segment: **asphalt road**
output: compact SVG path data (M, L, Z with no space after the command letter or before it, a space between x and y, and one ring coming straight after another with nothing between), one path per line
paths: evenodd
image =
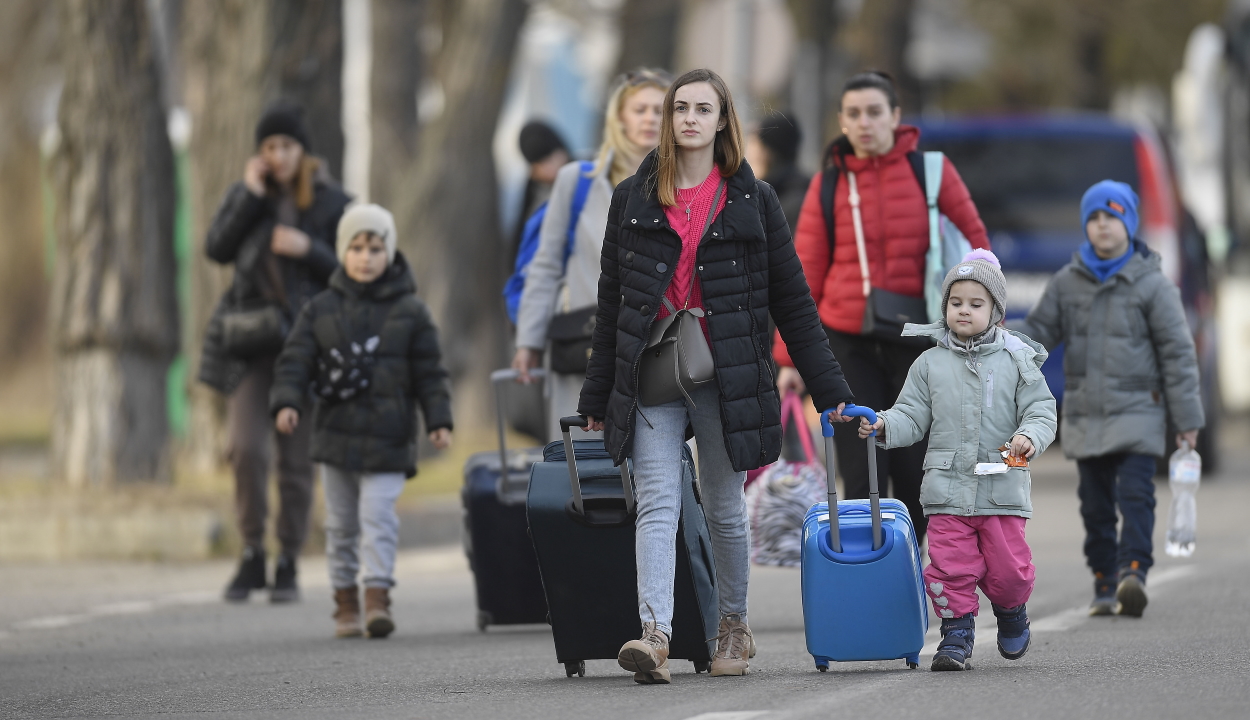
M0 566L0 718L126 717L131 718L453 718L561 720L568 718L642 718L658 720L778 720L800 718L1250 718L1250 450L1230 453L1227 472L1201 488L1199 551L1187 561L1161 557L1149 580L1150 604L1143 619L1085 617L1092 584L1083 563L1073 467L1056 452L1038 463L1034 484L1035 517L1028 528L1038 570L1036 591L1029 604L1036 639L1027 657L1013 663L998 657L994 647L994 622L985 603L972 673L932 673L926 669L936 631L917 671L900 662L835 664L829 673L817 673L804 645L797 570L755 567L751 578L750 617L760 651L746 678L697 676L688 662L675 662L671 686L638 686L611 661L591 661L585 678L565 679L546 626L475 631L472 580L458 547L405 552L401 557L394 607L399 631L386 641L334 640L324 562L310 555L302 565L304 602L279 608L257 600L237 607L217 601L230 564ZM1155 543L1161 548L1169 493L1160 483L1160 519Z

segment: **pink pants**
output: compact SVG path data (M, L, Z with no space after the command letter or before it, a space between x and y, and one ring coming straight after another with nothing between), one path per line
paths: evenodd
M937 514L929 516L928 535L930 565L924 569L926 587L937 615L942 618L958 617L970 613L977 614L979 605L976 593L977 586L992 603L1009 608L1025 603L1030 596L1034 585L1035 572L1030 549L1025 538L1025 518L1014 516L958 516Z

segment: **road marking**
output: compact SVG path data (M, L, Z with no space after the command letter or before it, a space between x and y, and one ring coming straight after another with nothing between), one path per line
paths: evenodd
M688 720L753 720L764 717L770 714L768 711L730 711L728 712L713 712L705 713L685 719Z
M41 630L62 628L81 623L90 619L90 615L79 614L77 615L58 615L41 617L16 623L12 627L18 630Z
M56 615L38 617L12 624L11 629L16 631L47 630L60 629L104 617L150 613L162 608L168 607L207 604L221 601L217 592L185 592L171 594L148 600L123 601L92 606L83 613Z

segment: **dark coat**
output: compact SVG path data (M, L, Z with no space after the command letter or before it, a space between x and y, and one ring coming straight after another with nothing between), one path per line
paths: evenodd
M314 461L323 462L351 472L403 472L409 477L415 476L417 454L415 409L419 402L427 429L452 428L448 374L441 364L438 334L426 304L415 295L415 283L403 255L397 252L394 262L380 279L363 285L350 279L341 267L332 274L329 289L319 294L304 307L277 362L269 403L273 415L286 406L298 409L306 422L310 385L324 378L318 373L319 361L329 364L332 348L349 355L352 342L368 350L371 338L377 337L369 385L350 399L334 402L317 399L311 455Z
M742 472L777 460L782 442L779 401L769 357L769 315L773 318L819 408L831 408L853 396L830 349L775 192L768 184L757 181L746 162L727 182L725 208L714 220L697 251L695 271L699 277L720 391L722 424L734 469ZM656 162L652 151L635 175L617 186L610 207L601 259L597 320L587 378L580 399L579 414L604 419L607 445L617 465L630 454L637 406L637 366L662 297L678 264L681 244L654 192L645 192L645 182Z
M277 199L253 195L241 181L230 187L214 217L206 237L206 254L220 264L233 264L235 268L232 284L220 300L206 329L199 373L199 380L225 394L230 394L238 385L247 369L248 359L231 356L224 348L222 322L224 314L234 308L253 307L274 301L266 292L267 280L265 269L272 232L277 222ZM298 228L309 236L311 243L308 255L301 259L276 257L284 292L283 298L292 320L309 299L326 288L326 282L338 264L335 248L337 225L350 198L326 176L316 182L313 204L299 215Z

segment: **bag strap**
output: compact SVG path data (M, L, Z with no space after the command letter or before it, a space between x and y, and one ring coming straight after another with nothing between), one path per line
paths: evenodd
M840 172L836 164L832 164L822 173L821 190L821 206L826 225L826 233L829 246L830 263L832 264L834 256L836 243L835 234L835 226L834 205L836 189Z
M787 392L781 401L781 422L783 438L788 427L788 420L792 421L800 439L800 443L804 452L807 464L815 462L816 456L810 430L807 426L803 412L802 401L796 392Z
M943 257L944 252L938 203L945 158L942 152L932 151L923 153L923 187L925 191L928 210L929 238L930 243L926 257L926 274L925 291L926 307L930 321L937 321L941 316L941 307L942 299L941 286L944 279Z
M595 178L588 174L594 169L594 164L584 160L579 166L579 172L578 181L570 208L570 217L564 254L564 263L566 267L569 258L573 252L575 246L577 225Z
M862 220L860 208L860 197L858 190L855 172L848 172L849 192L849 198L852 209L853 222L855 233L857 251L861 275L863 296L867 298L871 293L871 286L868 261L866 251Z
M712 221L714 218L726 184L725 180L722 178L719 182L703 229L703 233L700 239L700 245L711 229ZM688 309L693 293L693 289L695 282L695 277L692 271L687 293L682 309ZM664 301L671 314L676 313L671 304L665 295Z

